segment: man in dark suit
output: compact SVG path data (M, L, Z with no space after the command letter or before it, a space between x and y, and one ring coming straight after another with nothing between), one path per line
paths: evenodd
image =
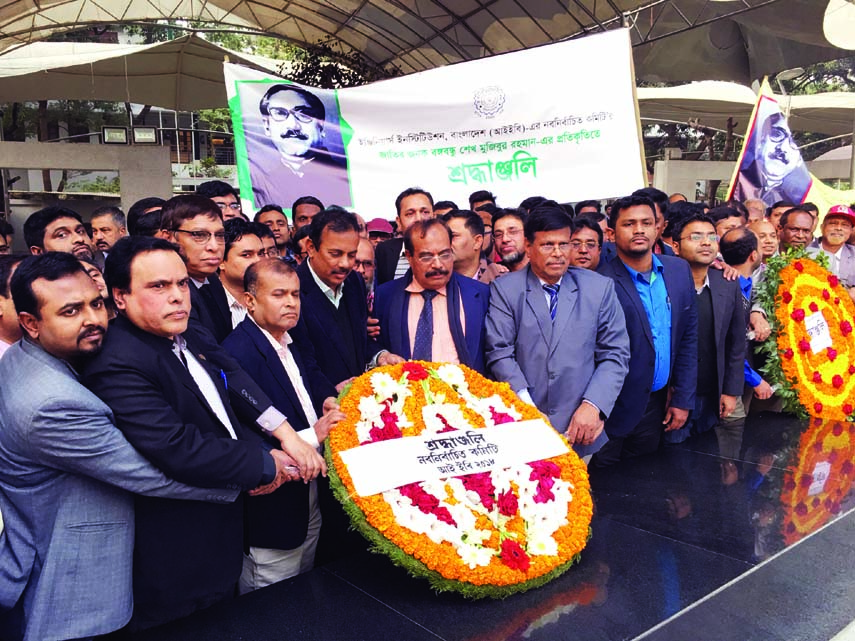
M702 214L695 214L686 219L675 229L675 253L689 263L695 285L698 316L698 373L695 403L691 418L684 427L665 433L665 442L678 443L695 434L709 430L721 420L728 419L734 412L744 387L745 330L746 320L739 280L726 281L720 270L711 270L710 266L717 256L719 248L717 232L712 218Z
M119 314L112 324L102 351L85 367L83 382L112 409L117 425L132 445L166 474L185 483L212 486L222 485L270 491L293 475L287 466L294 462L303 480L310 481L326 467L316 451L297 436L282 414L206 331L189 323L189 286L186 267L172 245L163 239L132 237L118 241L108 257L107 284ZM136 538L134 552L134 628L149 627L187 614L233 595L241 571L243 543L242 502L227 506L172 501L168 499L139 497L136 502ZM254 422L267 437L244 426ZM278 449L277 438L285 452Z
M338 409L335 390L311 358L304 357L305 346L294 343L288 332L296 326L300 311L300 284L294 269L279 259L266 259L247 268L244 280L245 298L248 314L222 345L252 378L257 381L279 411L283 412L300 437L315 448L323 442L332 427L345 416ZM271 494L248 498L246 508L246 544L250 549L245 555L240 584L242 593L254 590L309 570L313 567L321 525L317 483L314 479L310 484L287 483Z
M430 193L417 187L405 189L396 199L397 223L397 230L402 236L385 241L376 246L376 276L378 285L403 276L409 268L409 264L404 254L403 235L410 226L417 221L426 220L434 217L433 204L433 199Z
M224 258L225 248L225 233L221 210L212 200L194 194L173 197L163 205L161 217L161 234L178 246L180 255L184 259L190 280L191 317L210 331L219 343L232 331L231 313L225 291L217 272Z
M676 430L684 425L694 404L697 376L697 310L691 272L686 262L675 257L654 255L652 248L657 236L656 217L653 201L644 196L629 196L618 200L611 206L609 226L614 230L617 256L600 264L598 272L615 280L615 289L624 311L631 353L628 375L614 408L604 426L610 441L592 458L592 465L608 465L621 459L652 452L658 449L663 430Z
M489 287L472 279L460 276L453 270L454 256L451 243L451 232L443 221L434 218L413 223L404 234L404 248L412 273L382 285L376 290L375 313L380 323L380 343L386 349L405 358L441 362L462 363L484 374L485 319L489 305Z
M315 215L311 223L309 240L307 245L309 257L297 269L301 287L302 317L292 336L298 343L306 336L312 343L318 364L331 383L340 388L344 382L363 373L367 365L400 363L401 358L381 349L373 342L369 342L367 331L368 312L365 285L360 275L354 271L359 241L358 223L354 215L338 207L331 207Z

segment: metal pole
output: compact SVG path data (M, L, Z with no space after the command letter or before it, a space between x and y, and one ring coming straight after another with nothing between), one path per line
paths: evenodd
M855 189L855 111L853 111L853 130L851 139L850 162L850 171L849 176L850 182L849 189Z
M9 191L9 177L8 170L5 166L0 169L0 181L2 181L3 202L5 218L7 222L11 220L11 201ZM3 122L4 112L0 109L0 143L4 141L3 134Z

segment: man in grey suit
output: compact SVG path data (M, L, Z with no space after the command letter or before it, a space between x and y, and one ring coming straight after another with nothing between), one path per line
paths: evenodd
M6 525L0 543L0 638L40 641L92 637L123 627L132 613L131 566L134 532L133 493L229 504L237 498L237 489L196 489L170 480L133 449L114 425L111 409L78 382L76 368L84 356L99 351L107 326L107 313L97 286L72 254L50 252L23 260L10 283L25 338L9 347L0 364L0 504Z
M623 312L610 280L588 270L569 267L573 222L556 203L547 202L532 211L525 225L526 250L530 264L525 269L505 275L493 282L486 326L486 364L497 379L508 382L521 398L536 405L548 418L555 429L564 433L580 457L592 454L605 442L604 421L611 411L627 373L630 353Z

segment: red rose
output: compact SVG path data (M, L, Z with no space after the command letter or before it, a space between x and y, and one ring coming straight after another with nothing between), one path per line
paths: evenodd
M794 355L794 353L792 349L788 348L783 352L783 356L788 359L792 359Z
M840 329L844 336L849 335L853 330L851 323L845 320L840 323Z
M851 415L853 411L853 405L849 403L845 403L842 408L845 415L847 416Z
M796 270L800 272L802 272L804 268L802 263L800 261L796 261L793 265Z
M830 292L826 289L827 290L823 290L822 295L825 300L829 300L830 298Z
M828 357L830 361L834 361L838 355L837 352L834 348L829 347L827 350L827 357Z
M837 276L831 273L828 277L828 281L831 286L835 287L839 284L839 280Z
M834 300L835 305L839 305L840 299L837 297L835 297Z
M404 371L407 375L408 380L418 381L427 379L429 375L428 371L420 363L414 362L407 362L402 366Z
M809 306L810 310L813 312L817 312L819 308L815 302L811 302Z
M512 490L508 489L499 496L497 502L500 513L506 516L511 517L517 514L518 508L518 499Z
M810 474L803 474L800 479L800 486L803 488L809 488L813 482L813 476Z
M503 539L501 546L500 558L504 564L511 568L527 572L530 564L530 558L519 544L511 539Z
M823 410L823 404L820 402L816 402L814 405L814 409L817 414L821 414Z
M801 352L806 352L810 350L810 345L808 341L804 339L803 339L799 342L798 346Z
M507 423L515 422L515 419L507 413L497 412L494 407L490 407L491 417L493 421L496 425Z
M832 384L835 388L839 388L843 386L844 382L843 378L839 375L835 375L832 380Z
M849 374L851 375L855 374L855 365L850 365L848 369Z
M790 303L792 299L792 296L790 292L786 291L782 294L782 299L784 303Z
M800 321L804 320L805 316L805 313L803 309L799 308L798 308L791 313L791 318L796 321Z
M795 513L800 516L802 516L802 517L806 515L808 511L807 506L803 503L799 503L795 508Z
M840 436L843 432L843 426L841 423L837 422L833 425L832 431L834 436ZM832 452L833 455L836 452Z
M855 469L855 465L849 460L845 460L841 467L841 471L844 475L848 475L852 473L853 469Z
M822 377L820 373L821 372L815 371L812 378L813 382L817 383L821 383L822 381Z

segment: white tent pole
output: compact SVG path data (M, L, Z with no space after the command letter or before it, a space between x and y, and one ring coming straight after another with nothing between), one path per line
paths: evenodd
M855 110L853 110L853 129L851 142L850 165L850 184L849 189L855 189Z

